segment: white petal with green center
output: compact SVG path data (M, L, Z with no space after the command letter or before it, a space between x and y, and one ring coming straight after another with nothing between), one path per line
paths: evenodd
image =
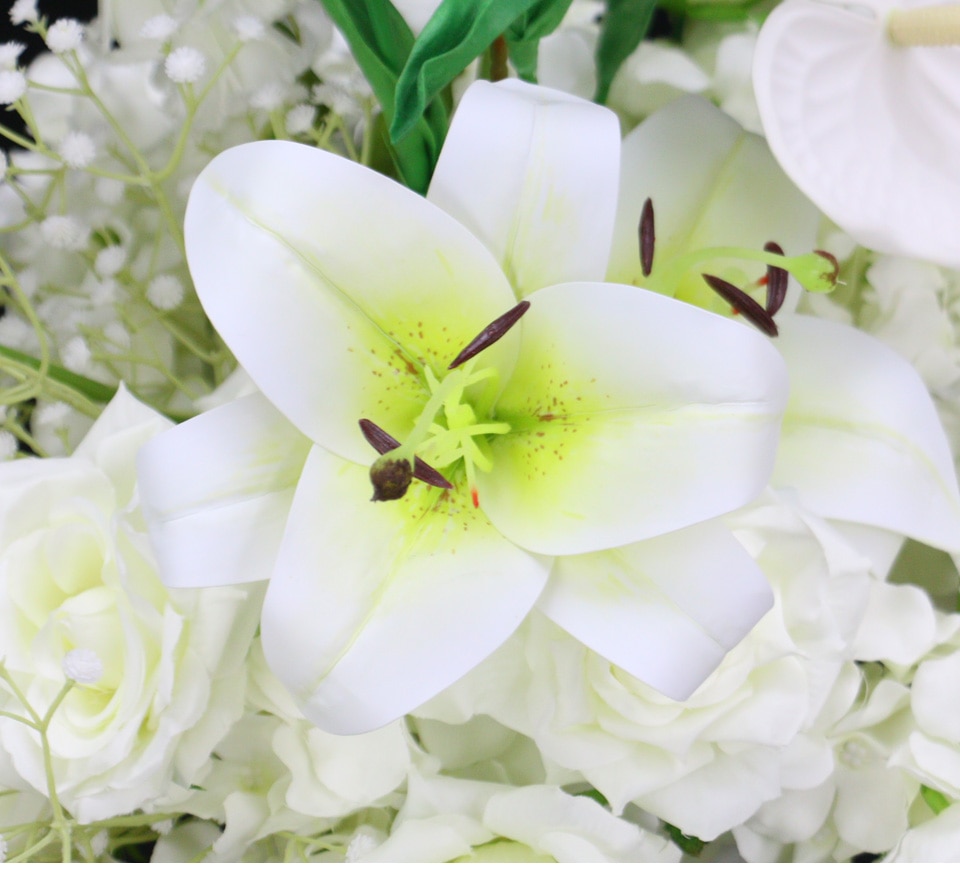
M256 393L216 408L158 436L145 445L137 459L141 503L157 556L163 581L170 587L211 586L266 579L271 573L293 495L311 443L260 394Z
M568 281L603 279L613 230L618 182L620 135L618 119L610 110L564 93L510 79L496 84L476 82L465 92L446 138L427 197L463 223L493 252L520 298L541 287Z
M216 328L268 399L310 438L334 452L358 461L368 456L368 447L356 423L367 417L401 441L426 398L421 372L425 362L440 372L479 331L515 304L515 297L492 256L462 226L421 197L365 167L308 146L276 141L248 143L220 154L202 172L190 195L185 224L188 260L200 299ZM508 375L517 341L509 336L485 353L484 363Z
M869 335L845 325L803 315L783 320L777 347L786 359L790 374L790 392L773 484L797 490L804 505L824 517L875 525L954 552L960 548L960 498L950 448L930 396L916 371L893 350Z
M788 175L826 214L861 244L888 253L908 255L954 267L960 266L960 210L960 165L955 158L960 145L960 51L955 47L900 47L887 38L885 20L891 8L902 5L884 0L862 0L847 4L792 0L778 6L765 21L758 38L754 60L754 87L765 134L776 157Z
M767 339L735 322L642 289L619 285L572 283L541 290L530 297L531 308L520 324L523 346L513 376L497 403L496 418L511 425L511 432L489 439L492 469L478 474L480 505L500 531L523 547L545 554L574 554L613 547L676 530L746 504L766 486L773 462L787 390L784 363Z
M557 558L539 607L547 616L591 649L671 698L684 700L712 673L728 650L738 643L773 604L773 594L758 566L721 522L711 521L638 543L594 553Z
M526 553L501 536L473 506L463 489L440 490L415 481L404 499L373 504L368 469L314 447L304 468L264 606L261 626L264 652L270 667L293 692L306 716L327 732L348 734L369 731L400 717L458 679L501 644L521 622L545 586L550 561Z
M730 308L702 281L701 272L718 274L741 287L765 274L765 266L727 259L706 261L685 272L670 268L676 258L706 247L737 246L761 251L767 241L777 241L788 255L802 254L814 247L820 214L780 169L762 138L748 132L705 99L692 94L674 101L634 129L623 141L620 195L608 280L644 286L726 314ZM641 273L638 242L638 224L644 200L651 197L655 213L656 239L653 273L646 279Z

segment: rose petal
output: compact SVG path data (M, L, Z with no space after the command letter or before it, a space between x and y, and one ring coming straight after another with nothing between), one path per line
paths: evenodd
M480 503L496 527L523 547L546 554L574 554L622 545L685 527L745 504L766 485L779 432L779 417L787 391L783 363L768 341L750 328L656 294L627 286L573 283L541 290L530 297L531 309L521 322L522 351L513 375L497 404L497 418L512 423L511 433L491 439L492 472L478 474Z
M861 244L885 252L909 255L954 267L960 266L960 210L960 172L955 157L960 141L960 56L954 48L899 47L886 36L885 19L893 4L883 0L867 0L849 5L797 0L780 4L767 18L759 34L754 60L753 80L758 106L769 145L787 174L832 219Z
M943 428L925 386L915 370L893 350L867 334L846 325L817 318L796 316L783 320L776 346L787 362L790 375L790 398L784 418L782 439L772 483L796 489L803 504L824 517L881 527L947 550L960 550L960 499L952 457Z
M620 140L619 123L612 111L564 93L510 79L498 83L476 82L465 92L446 138L428 193L428 198L455 217L483 241L501 264L520 298L544 286L566 281L603 279L608 257L617 197Z
M369 169L314 148L291 142L253 142L221 153L202 172L191 194L184 223L189 264L203 307L242 365L273 404L307 435L330 450L360 462L369 452L356 422L366 417L402 440L425 399L418 371L425 361L439 373L481 329L516 303L513 293L489 252L456 222L422 198ZM485 364L509 373L517 339L509 336L486 352Z
M372 504L367 468L341 460L316 446L304 468L262 614L262 640L268 664L295 694L306 716L331 733L361 733L400 717L459 678L503 642L528 612L544 586L550 563L527 553L505 540L458 490L443 491L415 482L404 499Z
M172 587L210 586L267 579L272 571L295 487L311 443L258 392L220 406L158 436L143 447L137 460L140 497L164 583Z
M773 604L773 595L760 569L728 530L718 522L706 522L676 532L615 549L558 559L538 607L550 618L591 649L673 699L686 699L716 668L728 650L738 643Z

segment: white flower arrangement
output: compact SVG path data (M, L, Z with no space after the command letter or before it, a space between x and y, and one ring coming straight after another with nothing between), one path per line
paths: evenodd
M952 4L814 2L672 3L652 19L636 5L583 0L442 1L306 0L105 3L94 21L44 15L33 0L16 0L8 21L44 46L34 58L18 38L0 50L0 861L756 861L960 861L960 720L952 691L960 678L960 341L956 184L960 21Z

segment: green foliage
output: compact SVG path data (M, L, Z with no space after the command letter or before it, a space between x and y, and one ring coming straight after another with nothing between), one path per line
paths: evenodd
M390 137L395 143L406 136L431 102L464 68L485 51L501 34L505 37L512 61L523 78L534 82L538 42L559 24L572 0L443 0L417 39L397 85L395 114L390 124Z
M344 36L381 106L388 125L395 123L397 85L414 45L413 34L390 0L319 0ZM393 138L390 148L401 179L409 187L421 193L425 192L440 152L448 125L448 113L443 103L432 94L415 117L406 121L402 135Z
M681 832L680 829L670 824L665 823L664 827L669 837L684 853L693 857L699 857L706 845L704 841L696 837L689 836Z
M951 805L950 800L943 794L923 784L920 789L921 796L931 810L938 815Z
M598 82L595 100L601 104L606 102L613 79L623 62L633 53L648 31L658 0L607 0L607 9L602 22L596 57Z

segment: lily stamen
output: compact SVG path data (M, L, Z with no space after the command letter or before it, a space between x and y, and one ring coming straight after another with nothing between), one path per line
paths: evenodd
M647 277L652 273L655 244L655 222L652 199L648 197L643 204L638 230L641 267L643 276Z
M778 336L778 329L772 317L763 306L735 285L717 276L709 274L701 274L706 283L734 308L738 314L741 314L766 334L773 337Z
M530 303L526 300L519 303L504 314L493 321L478 334L455 358L448 366L448 370L453 370L496 342L504 336L529 309Z

